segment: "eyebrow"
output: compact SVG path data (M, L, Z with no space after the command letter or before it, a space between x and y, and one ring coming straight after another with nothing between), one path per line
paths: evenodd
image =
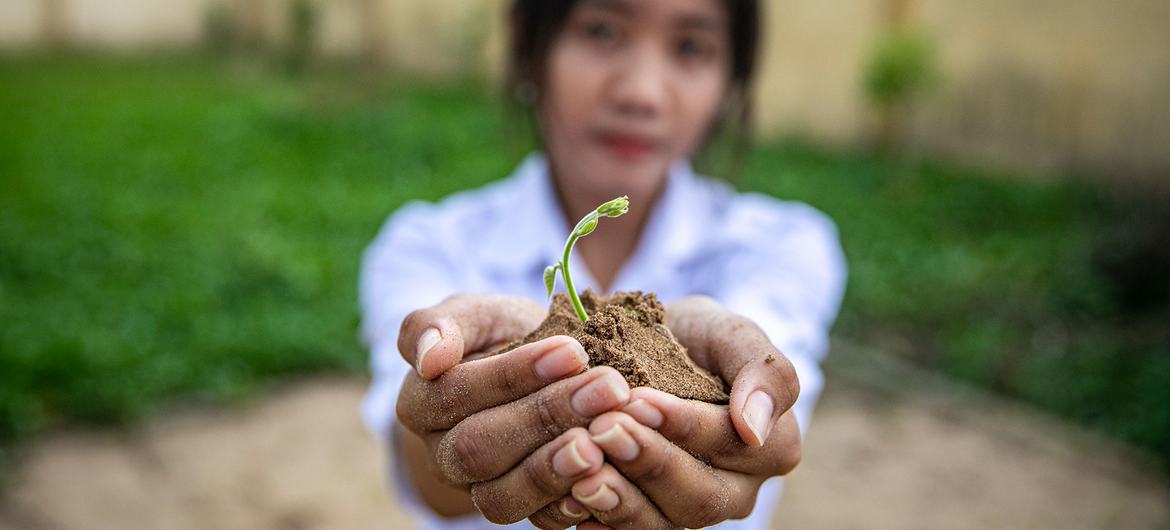
M583 3L590 7L617 12L624 14L629 14L633 12L634 8L628 0L587 0Z
M672 25L684 29L696 29L717 32L723 29L723 25L719 23L718 19L708 16L693 14L686 14L678 17L672 21Z

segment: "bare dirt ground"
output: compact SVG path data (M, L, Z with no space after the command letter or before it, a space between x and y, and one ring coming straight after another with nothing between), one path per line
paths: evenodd
M897 367L834 368L807 441L804 462L790 478L774 526L789 528L1061 528L1170 528L1170 485L1148 458L1129 449L1021 407ZM409 528L409 519L385 491L376 446L360 425L356 410L365 383L359 380L324 379L295 383L243 408L178 412L128 432L76 431L47 435L28 448L0 505L0 529L322 529Z

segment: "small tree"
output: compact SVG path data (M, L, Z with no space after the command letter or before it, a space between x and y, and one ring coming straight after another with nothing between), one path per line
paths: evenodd
M880 149L888 151L902 134L905 118L913 99L934 85L939 80L934 41L923 34L909 29L898 28L889 30L876 41L866 63L863 79L865 95L868 101L877 111L879 123L877 142Z
M290 73L301 73L307 66L311 58L315 44L318 19L316 8L309 0L293 0L288 6L288 16L290 31L289 44L286 52L285 61L286 67Z

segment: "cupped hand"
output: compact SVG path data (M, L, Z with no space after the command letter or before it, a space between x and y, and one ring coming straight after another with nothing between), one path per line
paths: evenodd
M800 460L801 436L791 408L800 390L794 368L752 321L729 312L708 298L690 298L668 306L668 324L698 364L732 382L730 404L725 406L684 399L649 388L633 388L630 402L620 411L603 414L588 425L590 439L604 452L606 462L598 472L578 480L571 488L571 497L585 509L593 521L616 528L699 528L751 514L759 488L770 477L787 474ZM569 526L554 515L560 504L547 506L532 521L549 529Z
M581 345L568 336L552 337L493 356L477 358L474 353L525 334L540 323L545 311L534 303L522 299L493 295L460 295L406 317L400 333L399 349L406 361L418 368L405 379L396 408L401 425L424 440L429 452L429 468L444 483L468 488L473 502L488 519L499 524L523 520L550 503L574 513L574 505L555 502L569 494L574 482L601 469L604 456L585 428L593 418L628 404L631 390L618 372L606 367L585 371L588 359Z

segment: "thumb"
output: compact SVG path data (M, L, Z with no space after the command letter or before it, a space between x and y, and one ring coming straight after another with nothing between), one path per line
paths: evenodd
M398 338L398 349L403 358L414 367L421 377L430 380L435 379L452 367L460 363L465 356L501 342L520 337L536 328L545 317L545 309L529 299L500 295L455 295L434 306L412 312L404 319Z
M791 362L776 349L759 358L751 360L741 368L732 385L729 406L729 411L733 425L740 436L748 445L758 447L762 446L781 415L788 411L795 403L800 391L800 387L796 372Z

